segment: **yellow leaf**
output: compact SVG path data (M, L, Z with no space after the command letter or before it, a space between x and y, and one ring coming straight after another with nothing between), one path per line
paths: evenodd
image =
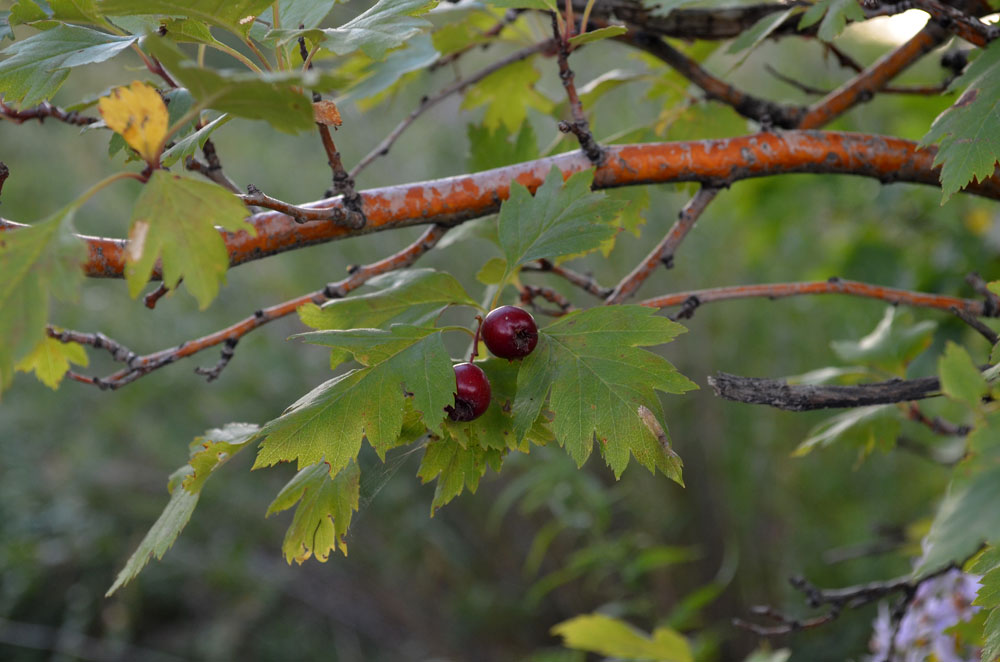
M70 362L83 366L88 365L88 358L82 346L76 343L65 343L52 338L46 337L27 355L15 366L16 371L27 372L34 371L38 379L53 390L57 389L61 381L70 367Z
M157 165L167 130L168 114L166 107L160 95L154 88L139 81L135 81L128 87L115 88L110 95L99 100L99 110L109 128L122 136L128 145L134 149L146 162L153 166Z

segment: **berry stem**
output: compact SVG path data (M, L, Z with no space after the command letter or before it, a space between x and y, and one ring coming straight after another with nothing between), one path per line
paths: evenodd
M483 317L480 315L476 315L477 327L474 336L473 346L469 360L470 364L474 361L478 354L478 348L480 341L481 333L483 322Z

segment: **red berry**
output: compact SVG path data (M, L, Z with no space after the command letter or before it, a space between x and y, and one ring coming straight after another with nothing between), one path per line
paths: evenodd
M463 363L454 366L456 381L455 405L444 407L450 419L454 421L471 421L482 415L488 408L491 397L491 390L488 378L479 367L471 363Z
M488 314L483 322L481 331L483 340L491 353L498 357L512 360L522 358L530 354L537 344L538 340L538 331L534 320L530 313L520 308L508 305L494 309Z

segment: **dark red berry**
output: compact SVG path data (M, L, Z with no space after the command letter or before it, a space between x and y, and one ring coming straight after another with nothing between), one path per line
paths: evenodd
M512 360L522 358L530 354L537 344L538 340L538 331L534 320L530 313L520 308L508 305L494 309L488 314L483 322L481 331L483 340L491 353L498 357Z
M471 421L482 415L488 408L491 397L491 390L488 378L479 367L471 363L463 363L454 366L456 381L455 406L446 406L445 410L452 421Z

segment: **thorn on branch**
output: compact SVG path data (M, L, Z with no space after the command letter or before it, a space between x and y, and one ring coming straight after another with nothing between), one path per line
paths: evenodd
M0 160L0 195L2 195L3 186L5 182L9 176L9 169L7 165Z
M206 376L206 381L211 382L218 378L222 372L234 356L235 348L240 340L236 336L226 340L223 345L220 358L213 368L196 367L195 372L200 375Z
M673 321L677 321L681 319L691 319L697 309L701 304L700 300L697 295L692 295L685 300L681 306L681 308L677 313L667 316Z

